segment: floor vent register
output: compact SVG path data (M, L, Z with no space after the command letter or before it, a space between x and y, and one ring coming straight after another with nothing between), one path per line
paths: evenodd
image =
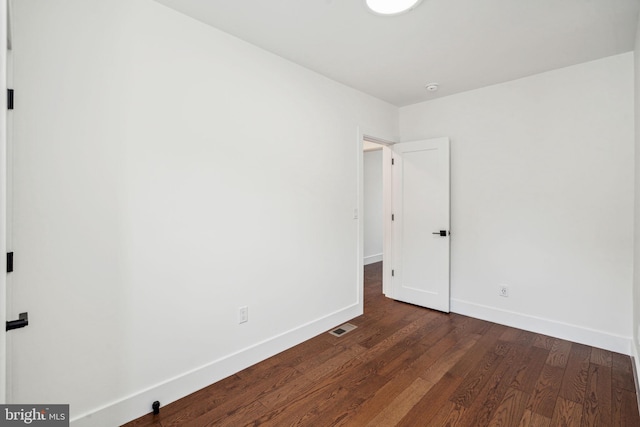
M329 332L330 334L335 336L338 337L342 336L351 331L357 328L358 327L354 325L349 323L346 323L334 329Z

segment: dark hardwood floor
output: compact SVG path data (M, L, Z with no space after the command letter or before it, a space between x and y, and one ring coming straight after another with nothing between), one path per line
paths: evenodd
M237 426L254 425L277 426L493 426L511 427L581 426L640 426L631 360L628 356L455 314L445 314L390 300L381 294L381 263L365 267L365 314L351 321L358 328L340 337L325 333L184 398L162 408L159 416L150 414L131 422L126 426Z

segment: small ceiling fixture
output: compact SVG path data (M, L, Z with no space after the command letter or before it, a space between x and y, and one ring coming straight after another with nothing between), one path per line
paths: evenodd
M439 88L439 84L437 83L429 83L431 84L427 84L425 87L428 91L433 92L437 91Z
M419 5L423 0L365 0L367 7L372 11L377 14L390 16L391 15L396 15L410 11Z

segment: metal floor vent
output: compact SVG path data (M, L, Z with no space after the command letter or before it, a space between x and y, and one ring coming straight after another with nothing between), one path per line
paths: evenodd
M349 323L347 323L340 326L329 332L330 334L335 336L338 337L342 336L351 331L357 328L358 327Z

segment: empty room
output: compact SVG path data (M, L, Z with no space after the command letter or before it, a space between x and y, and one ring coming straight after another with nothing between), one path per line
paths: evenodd
M0 425L141 426L286 426L639 426L640 313L640 0L348 0L0 0L0 33L5 38L0 63L0 80L7 95L0 117L0 243L3 253L0 292L7 331L0 340Z

